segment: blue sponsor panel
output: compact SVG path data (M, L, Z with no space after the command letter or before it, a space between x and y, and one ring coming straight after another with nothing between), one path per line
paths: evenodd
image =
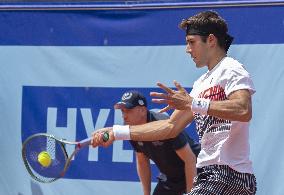
M48 87L24 86L22 97L22 142L29 136L36 133L46 132L71 141L84 139L92 134L94 129L100 128L106 126L111 126L115 123L122 123L121 115L120 111L114 110L113 105L120 99L122 94L131 88L108 88L86 87ZM89 148L82 149L73 160L71 165L64 178L77 179L102 180L127 181L139 181L138 177L136 173L136 166L135 157L131 147L128 141L124 141L121 146L115 144L107 148L101 148L97 149ZM163 106L151 103L149 93L152 91L160 91L160 89L154 88L135 88L145 94L148 101L148 109L158 109ZM187 130L194 139L197 139L194 123ZM157 168L152 164L153 173L152 178L155 182L155 177L158 173ZM123 155L119 157L118 153Z
M2 28L0 32L0 45L29 45L52 46L119 46L123 45L128 46L167 45L181 45L185 44L184 32L177 27L181 20L204 10L212 9L219 12L225 18L229 25L230 34L235 37L233 44L261 44L284 43L283 13L284 9L283 5L277 6L259 6L215 8L196 8L192 9L186 8L152 9L98 10L94 11L90 10L78 10L74 11L70 10L44 11L2 11L0 14L0 24Z

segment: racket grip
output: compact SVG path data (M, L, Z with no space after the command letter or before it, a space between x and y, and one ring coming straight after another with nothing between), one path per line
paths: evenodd
M102 138L104 142L107 142L109 139L109 134L106 130L103 134L103 138Z

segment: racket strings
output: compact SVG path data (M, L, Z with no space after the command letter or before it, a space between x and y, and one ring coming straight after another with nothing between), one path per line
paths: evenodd
M67 159L67 155L63 144L52 137L43 135L33 137L27 141L24 145L23 150L23 158L26 166L29 172L33 178L41 182L48 183L53 181L61 177ZM46 167L42 166L38 160L38 156L43 150L47 152L51 158L51 164Z

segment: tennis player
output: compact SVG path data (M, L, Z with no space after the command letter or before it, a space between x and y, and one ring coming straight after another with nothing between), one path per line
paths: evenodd
M197 68L207 67L208 71L195 81L193 88L189 95L179 83L175 82L174 83L178 90L173 90L158 82L158 86L165 90L166 93L159 93L153 92L151 95L155 97L154 102L169 104L161 111L165 111L172 108L175 110L168 120L156 121L142 125L132 126L115 126L101 129L100 131L108 131L110 136L109 142L103 143L102 139L102 133L94 133L92 142L93 146L111 144L114 140L127 139L139 141L149 141L159 139L167 139L177 136L183 129L188 124L195 120L198 133L201 144L201 150L198 156L197 162L197 166L199 173L194 180L194 186L189 194L192 195L252 195L256 193L256 180L253 172L252 163L249 158L249 123L252 117L252 94L254 94L255 90L251 77L242 64L236 60L227 56L227 52L232 42L233 38L228 34L228 30L226 22L218 13L211 11L204 11L193 16L181 22L180 27L186 31L186 52L191 55L192 59L195 63Z

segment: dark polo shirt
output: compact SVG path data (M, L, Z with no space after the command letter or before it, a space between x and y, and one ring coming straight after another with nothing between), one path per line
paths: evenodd
M197 156L200 150L200 144L196 143L189 137L185 131L182 131L176 138L164 140L150 141L130 141L131 144L136 152L141 152L154 162L159 169L161 173L165 174L168 180L175 182L185 181L184 163L179 157L176 153L176 150L183 148L188 142L194 154ZM147 121L148 122L159 120L163 120L168 118L166 115L158 113L150 112L148 110Z

